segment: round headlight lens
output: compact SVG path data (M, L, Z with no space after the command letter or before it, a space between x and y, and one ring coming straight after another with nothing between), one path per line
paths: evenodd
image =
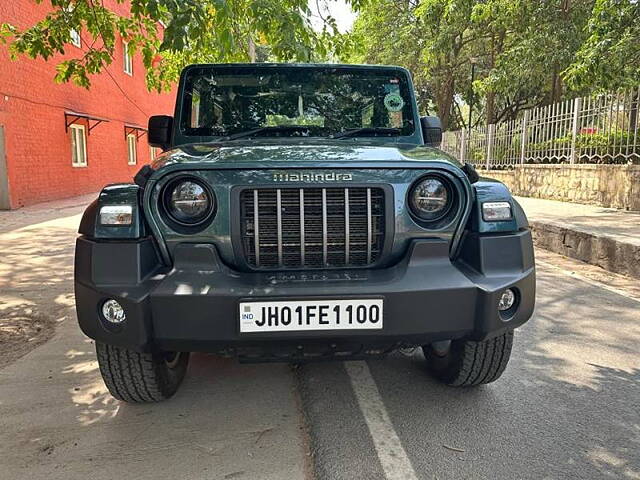
M213 209L213 199L204 186L193 180L182 180L170 186L166 200L166 205L169 215L176 221L183 224L193 225L201 222L207 218Z
M443 217L448 211L451 205L452 200L449 189L443 181L434 177L429 177L420 181L413 189L411 193L411 205L415 214L423 220L434 221Z

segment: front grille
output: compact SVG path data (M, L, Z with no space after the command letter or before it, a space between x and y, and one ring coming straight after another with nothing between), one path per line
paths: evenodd
M384 244L385 228L385 200L383 188L259 188L243 190L240 196L241 231L243 252L249 267L264 269L359 267L372 265L380 258Z

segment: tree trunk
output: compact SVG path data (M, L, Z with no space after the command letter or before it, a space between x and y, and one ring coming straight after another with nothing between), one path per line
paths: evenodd
M495 67L496 57L502 53L506 31L500 31L497 36L492 34L491 41L491 50L489 58L489 75ZM486 96L486 124L487 126L495 122L495 92L489 91Z
M640 86L631 92L631 101L629 117L629 132L635 132L638 125L638 116L640 104ZM640 151L636 152L640 154Z
M486 126L495 123L495 92L487 92L486 97Z
M436 100L438 104L438 116L440 119L445 130L449 130L450 112L452 103L450 99L446 98L443 97Z
M548 104L552 104L560 102L562 98L563 92L562 78L558 72L558 67L554 66L551 79L551 90Z
M248 52L249 58L251 63L256 63L256 45L252 38L249 38L248 43Z
M451 111L454 94L454 80L449 76L444 79L444 80L437 92L435 100L437 104L438 114L439 117L445 130L450 129Z

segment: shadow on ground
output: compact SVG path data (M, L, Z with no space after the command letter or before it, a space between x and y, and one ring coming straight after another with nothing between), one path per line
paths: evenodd
M9 364L51 338L57 324L73 317L73 257L76 233L80 218L80 214L65 208L64 216L26 226L18 225L13 230L4 225L0 234L0 321L0 368ZM81 207L75 207L75 211L80 211ZM22 223L27 222L27 217Z
M422 353L417 350L408 356L397 352L384 360L373 360L368 363L394 427L419 477L425 479L604 479L640 479L640 310L637 302L544 268L539 273L537 309L533 319L517 331L511 362L502 378L493 384L473 389L457 389L442 385L429 376ZM359 454L358 469L377 464L377 458L367 432L362 430L363 418L338 385L350 382L345 371L332 365L306 365L298 376L306 413L314 424L311 435L319 479L352 478L358 473L349 469ZM355 448L353 438L370 450L364 454L357 451L344 457L334 451Z
M64 204L59 208L45 206L0 214L0 438L1 478L22 479L42 478L55 479L84 478L101 479L128 478L303 479L305 464L304 445L291 372L286 365L239 365L235 362L205 355L194 355L184 385L173 399L162 404L130 405L119 402L109 395L99 374L93 342L82 335L75 321L73 286L73 259L75 240L83 206Z

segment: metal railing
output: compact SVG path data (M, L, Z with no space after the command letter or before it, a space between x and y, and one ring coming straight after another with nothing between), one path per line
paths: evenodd
M550 163L587 164L591 163L610 164L640 164L640 86L629 90L588 97L583 97L525 111L520 119L475 128L444 132L441 149L454 156L482 168L508 168L519 164Z

